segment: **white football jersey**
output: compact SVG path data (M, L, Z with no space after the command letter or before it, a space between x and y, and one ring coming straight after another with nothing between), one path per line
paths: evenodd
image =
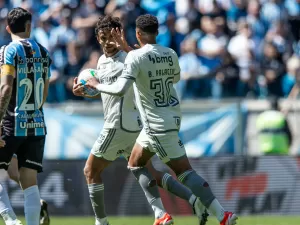
M129 52L126 58L123 73L121 77L123 78L135 80L134 87L136 102L140 112L144 127L147 132L160 133L171 131L177 131L180 129L181 113L178 97L173 85L174 80L179 80L180 70L177 54L172 49L155 44L148 44L139 49Z
M141 128L142 124L139 120L139 114L135 106L134 101L134 94L132 86L123 97L101 93L103 103L104 113L104 118L105 122L104 124L104 128L120 128L126 131L134 132L138 132ZM99 58L97 66L97 77L98 81L102 84L112 84L117 81L118 77L121 76L123 69L125 59L128 53L121 51L111 57L106 57L104 54Z

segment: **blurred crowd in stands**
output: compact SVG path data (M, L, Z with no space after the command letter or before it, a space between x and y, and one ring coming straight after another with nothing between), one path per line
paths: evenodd
M181 69L181 80L176 86L180 98L185 99L210 98L215 99L239 97L262 98L273 96L280 97L286 97L300 78L300 0L109 0L0 0L0 45L6 44L11 40L5 29L7 11L13 7L20 6L33 12L34 18L32 37L47 48L52 55L53 61L50 91L48 102L62 102L66 100L82 100L72 95L73 78L84 68L96 68L97 60L102 53L94 34L94 26L100 15L109 14L121 18L128 42L132 46L137 43L135 36L135 20L140 14L151 13L158 17L160 25L159 33L157 40L159 44L173 48L178 53Z

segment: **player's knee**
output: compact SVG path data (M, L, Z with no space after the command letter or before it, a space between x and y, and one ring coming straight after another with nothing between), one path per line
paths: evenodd
M141 167L146 167L148 160L149 159L144 159L141 157L139 156L141 155L134 155L134 154L130 156L128 163L128 167L132 168Z
M192 170L192 168L187 158L185 157L178 159L173 159L166 164L175 172L176 176L178 176L188 171Z
M95 179L100 177L102 170L100 169L101 170L92 167L88 165L85 166L83 171L87 181L90 183L91 182Z
M21 184L23 190L24 190L32 186L38 185L37 184L37 171L32 169L22 167L19 172L20 172L19 180Z
M133 160L131 156L128 161L128 168L133 168L138 167L137 164L134 159Z
M157 186L157 181L154 179L152 177L149 173L148 169L144 167L132 167L128 166L128 168L133 174L135 176L142 187L152 187Z
M155 170L153 171L151 171L151 173L154 178L155 179L158 186L162 187L162 180L165 173Z
M84 176L87 178L85 179L90 179L93 175L93 171L91 167L86 165L83 170Z

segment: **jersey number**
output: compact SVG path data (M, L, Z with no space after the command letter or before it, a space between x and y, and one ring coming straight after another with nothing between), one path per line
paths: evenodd
M170 94L171 86L172 84L173 86L173 79L172 77L168 77L164 82L162 78L158 79L154 79L150 81L150 89L155 90L154 94L156 98L154 100L156 107L161 107L174 106L178 104L179 103L177 99Z
M43 102L44 85L44 81L43 78L39 78L36 83L36 89L34 94L35 96L35 101L37 104L32 103L28 103L29 100L32 94L33 89L33 85L32 81L28 78L21 79L19 87L23 87L21 86L25 85L25 95L23 100L18 110L29 111L37 109L38 109L42 106Z

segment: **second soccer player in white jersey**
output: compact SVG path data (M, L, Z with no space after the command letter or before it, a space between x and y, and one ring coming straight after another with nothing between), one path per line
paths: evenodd
M199 175L193 170L187 158L184 146L178 136L178 132L180 128L181 113L176 91L172 85L180 80L180 69L177 55L172 49L156 44L156 37L158 33L158 22L156 17L148 14L137 17L136 23L136 36L141 48L136 50L130 51L126 58L123 72L118 81L110 85L105 84L101 84L95 79L89 79L87 85L95 88L103 93L111 94L121 96L125 94L133 84L136 99L144 127L137 140L130 157L128 165L135 177L139 180L147 178L149 182L153 179L147 171L146 164L155 153L175 172L179 180L185 185L200 199L202 203L219 221L221 225L232 225L236 224L237 216L231 212L225 211L213 194L208 183ZM139 182L143 190L147 192L147 182Z
M107 225L108 221L105 210L104 203L104 185L101 178L101 173L109 164L122 155L126 158L129 158L131 151L138 136L141 130L141 125L138 118L139 116L138 111L135 109L133 88L131 86L124 96L119 96L102 93L101 95L103 102L105 123L102 132L92 148L91 153L86 163L84 171L88 185L90 196L96 219L96 225ZM143 187L147 198L155 213L156 220L153 225L167 225L173 223L172 217L166 213L160 198L156 183L161 187L178 196L188 201L194 209L202 224L206 223L207 214L204 207L196 196L186 187L174 179L171 175L154 170L151 163L148 164L152 169L155 180L148 180L141 177L138 182L146 183L147 187ZM127 52L117 50L111 30L114 29L120 29L121 25L119 19L111 16L100 17L95 30L96 36L105 53L99 59L97 67L97 74L95 79L102 84L111 84L115 83L122 73ZM75 79L73 89L74 95L84 96L82 84L77 84L77 79Z

